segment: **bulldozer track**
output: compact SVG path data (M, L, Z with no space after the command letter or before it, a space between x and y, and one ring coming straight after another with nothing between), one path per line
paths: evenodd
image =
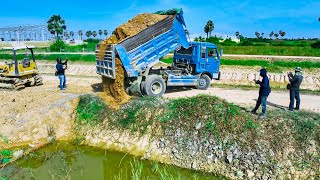
M37 75L36 75L32 78L34 78L34 81L25 81L18 78L12 78L4 77L0 77L0 88L2 89L13 90L18 91L23 89L27 86L30 87L34 86L38 86L43 85L43 80L41 76Z

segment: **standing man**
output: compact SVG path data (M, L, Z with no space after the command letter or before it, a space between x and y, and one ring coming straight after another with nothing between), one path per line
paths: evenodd
M258 112L256 112L262 103L262 113L259 117L259 119L263 119L265 117L266 113L266 111L267 99L271 90L270 88L268 76L267 78L267 72L264 68L260 70L260 76L263 78L262 81L256 80L254 80L256 84L258 84L260 85L259 94L258 100L257 100L255 108L251 111L251 112L255 114Z
M62 63L62 59L60 58L55 59L57 60L56 69L56 73L59 79L60 83L59 88L60 86L60 90L65 90L66 86L66 80L65 71L67 68L68 57L64 63Z
M296 107L294 109L299 110L300 108L300 86L302 82L303 78L302 73L302 69L301 67L297 67L293 70L295 71L295 75L293 76L294 75L290 72L288 75L290 83L290 98L289 111L293 111L294 104L294 100L296 99Z

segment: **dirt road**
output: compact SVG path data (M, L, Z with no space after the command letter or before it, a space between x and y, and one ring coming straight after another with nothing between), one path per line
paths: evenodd
M164 96L166 98L190 97L200 94L207 94L217 96L235 104L246 107L252 107L255 105L258 95L258 90L247 90L235 89L215 88L211 88L204 91L191 88L180 88L168 90ZM287 109L289 104L289 92L279 91L273 91L268 98L268 106L274 108ZM312 95L301 94L301 109L309 111L320 112L320 96Z

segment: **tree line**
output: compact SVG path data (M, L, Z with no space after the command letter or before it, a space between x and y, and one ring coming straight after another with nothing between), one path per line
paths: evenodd
M49 32L56 37L56 40L61 40L62 36L67 39L69 39L71 36L72 40L76 32L73 31L70 31L69 33L66 31L67 27L64 19L59 15L52 15L48 21L47 22L47 27ZM100 37L100 39L103 34L106 38L108 34L108 32L107 30L103 30L93 31L90 30L85 32L85 34L89 39L92 35L95 38L99 33ZM81 40L83 39L83 30L80 30L77 32Z

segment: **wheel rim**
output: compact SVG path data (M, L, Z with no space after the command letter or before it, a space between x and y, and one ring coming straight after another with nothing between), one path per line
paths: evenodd
M154 82L151 86L151 90L153 94L160 94L162 90L162 86L160 82Z
M204 78L200 78L199 82L199 86L204 87L206 84L206 80Z

